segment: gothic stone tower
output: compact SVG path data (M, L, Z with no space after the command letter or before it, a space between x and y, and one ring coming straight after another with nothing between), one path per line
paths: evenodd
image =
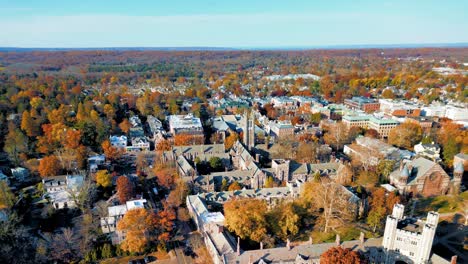
M435 212L429 212L426 221L417 220L413 218L403 217L404 205L396 204L393 209L392 215L387 216L385 230L382 245L385 252L385 263L390 263L392 264L399 260L409 263L422 264L428 263L433 242L439 218L439 214Z
M253 111L245 111L244 114L242 121L243 138L243 142L246 147L249 151L251 151L255 144L255 116Z

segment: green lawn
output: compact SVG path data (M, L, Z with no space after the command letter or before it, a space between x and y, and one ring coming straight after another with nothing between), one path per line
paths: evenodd
M461 207L464 200L468 200L468 190L458 195L447 195L434 197L422 198L418 199L416 210L415 214L425 214L430 211L436 211L440 213L446 213L457 212L461 210Z

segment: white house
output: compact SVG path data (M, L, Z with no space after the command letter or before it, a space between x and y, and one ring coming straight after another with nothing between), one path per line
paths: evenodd
M139 199L137 200L127 201L126 204L113 206L108 207L108 217L102 217L100 221L101 225L101 229L103 233L107 234L111 234L111 239L113 244L118 244L124 239L124 235L120 232L116 232L116 229L118 221L123 218L127 211L134 209L141 208L145 208L145 204L147 203L147 199Z
M45 196L49 199L53 205L55 209L72 208L76 206L75 202L72 195L73 193L78 194L84 182L84 177L81 175L66 175L62 176L57 176L45 178L42 181L46 192Z
M119 136L113 135L114 136L110 136L109 139L112 146L120 148L126 148L127 146L127 137L123 135Z

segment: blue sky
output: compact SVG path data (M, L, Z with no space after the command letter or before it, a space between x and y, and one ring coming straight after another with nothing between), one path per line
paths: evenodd
M455 43L468 42L468 1L440 0L373 1L369 0L340 1L336 0L321 1L309 0L238 0L234 1L216 0L135 0L131 1L109 0L0 0L0 46L33 47L190 47L198 46L221 47L277 47L380 44Z

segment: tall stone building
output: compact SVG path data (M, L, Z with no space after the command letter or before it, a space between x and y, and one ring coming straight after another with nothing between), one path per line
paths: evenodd
M404 206L400 204L396 204L393 209L392 215L387 216L385 230L382 245L384 249L386 259L385 263L397 263L400 261L404 263L409 263L422 264L429 263L431 250L438 222L439 216L438 212L429 212L426 221L419 220L408 217L404 217Z
M255 145L255 116L253 111L245 111L244 114L242 121L243 141L244 144L249 151L253 150L252 149Z

